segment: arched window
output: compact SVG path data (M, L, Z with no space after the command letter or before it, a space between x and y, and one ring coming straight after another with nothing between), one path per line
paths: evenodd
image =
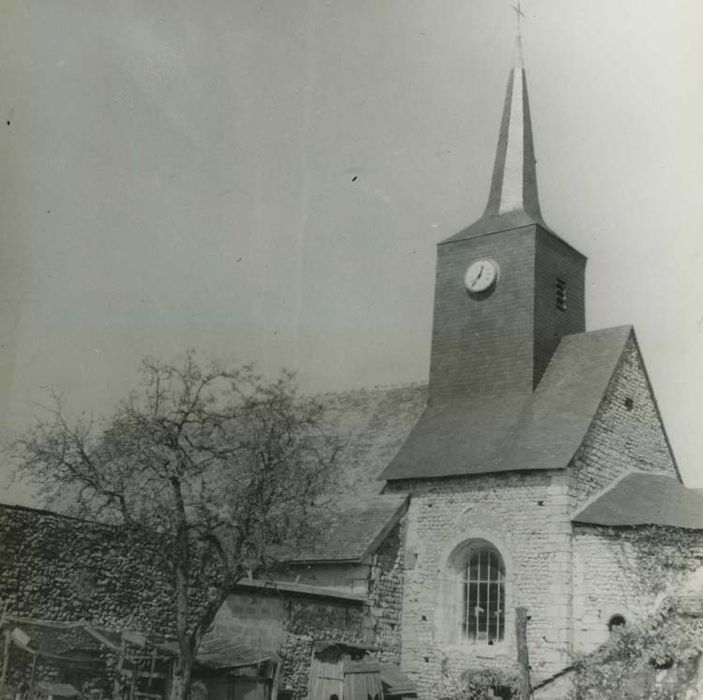
M464 565L462 587L462 617L461 621L463 638L478 643L485 643L491 645L504 639L505 629L505 568L503 560L497 549L485 541L478 541L464 549Z

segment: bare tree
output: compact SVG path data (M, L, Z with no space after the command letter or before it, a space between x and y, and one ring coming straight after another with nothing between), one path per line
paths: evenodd
M142 380L137 389L104 422L86 419L69 420L60 400L56 397L48 419L40 420L17 443L18 473L34 482L47 500L61 499L60 491L73 493L69 509L75 514L117 524L158 543L163 566L173 584L173 601L179 652L172 679L171 699L181 700L188 695L193 663L202 639L234 584L242 578L267 571L275 549L293 545L309 533L340 446L324 425L324 409L317 401L299 396L292 373L284 373L275 381L265 381L248 367L232 369L214 363L204 367L191 352L176 364L147 359L142 363ZM195 586L206 593L194 597Z

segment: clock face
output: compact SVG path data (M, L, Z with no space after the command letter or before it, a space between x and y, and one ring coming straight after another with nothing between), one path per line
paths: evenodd
M493 286L497 282L499 270L497 263L489 259L480 259L471 263L466 272L464 278L464 283L468 291L472 293L478 293L486 291Z

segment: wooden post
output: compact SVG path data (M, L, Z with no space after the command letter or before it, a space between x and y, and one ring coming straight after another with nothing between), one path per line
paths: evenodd
M519 700L529 700L531 695L529 665L529 658L527 640L527 610L523 607L517 607L515 611L515 617L518 665L519 669L519 689L518 696Z
M152 654L151 662L150 667L150 675L148 681L148 687L151 688L154 674L155 672L157 654L157 650L156 646L154 646Z
M122 688L122 675L124 663L125 647L125 640L122 634L121 639L120 651L118 653L113 692L113 698L116 700L123 697Z
M29 700L33 699L34 687L36 674L37 658L37 654L33 652L33 658L29 685L28 696L27 696Z
M8 625L4 631L4 646L2 667L2 671L0 677L0 700L4 697L6 681L8 670L11 641L11 631Z

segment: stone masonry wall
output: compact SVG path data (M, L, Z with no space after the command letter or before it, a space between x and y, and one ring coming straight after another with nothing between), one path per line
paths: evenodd
M379 651L377 656L384 663L400 666L401 654L402 609L404 578L404 547L407 519L405 516L392 530L376 554L375 563L371 570L371 576L369 582L369 598L370 614L374 620L375 636L375 644Z
M118 529L34 509L2 505L0 509L0 599L8 605L7 612L13 615L60 621L83 619L107 628L120 629L128 619L130 628L165 633L173 629L174 621L170 582L150 562L157 556L147 547L129 539Z
M391 487L408 489L412 493L407 526L402 624L402 668L418 684L421 698L431 699L443 672L454 674L468 668L495 667L505 668L515 664L514 608L525 605L531 618L528 629L530 657L535 679L546 678L568 664L571 635L571 526L568 516L568 487L565 472L530 472L501 474L408 483ZM506 569L506 640L493 646L472 644L452 639L447 630L448 614L456 615L461 606L447 599L447 563L452 552L461 543L474 539L486 539L502 553Z
M622 358L586 438L571 464L571 491L574 509L579 507L593 494L606 487L626 471L633 469L667 474L673 477L677 476L675 465L636 342L633 336L628 342Z
M628 623L650 616L664 597L681 592L681 584L695 570L703 566L703 533L689 533L695 544L688 549L690 559L684 567L679 561L677 568L668 571L663 567L655 566L656 576L655 580L647 580L651 573L651 565L647 571L635 553L632 543L638 534L628 528L609 528L597 526L575 525L574 530L574 591L575 651L587 653L593 651L608 639L609 633L608 624L613 615L622 615ZM662 548L668 547L665 535L660 543Z

